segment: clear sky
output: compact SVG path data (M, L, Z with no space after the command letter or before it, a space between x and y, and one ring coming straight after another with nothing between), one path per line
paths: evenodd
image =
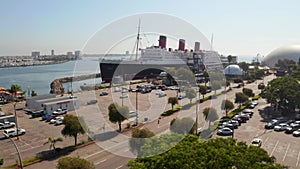
M296 0L290 0L286 1L278 0L253 0L249 1L233 0L209 0L204 1L198 0L192 0L188 1L180 0L152 0L148 1L136 0L91 0L87 1L71 0L27 0L25 1L17 0L0 1L0 56L9 55L29 55L34 50L41 51L41 54L50 54L50 50L54 49L56 53L65 53L68 51L80 50L86 42L96 31L115 20L127 16L139 13L150 12L154 12L167 14L178 17L192 24L199 30L210 40L212 32L214 35L214 49L223 55L234 54L241 56L255 56L258 52L262 55L266 55L278 47L293 44L300 44L300 24L299 20L300 12L300 1Z

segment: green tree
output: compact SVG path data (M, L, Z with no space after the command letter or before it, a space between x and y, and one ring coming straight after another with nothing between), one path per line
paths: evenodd
M248 88L244 88L243 87L242 92L249 97L253 97L254 95L253 90Z
M233 58L232 55L228 55L227 57L229 65L230 64L231 64Z
M144 129L137 129L133 130L132 134L132 138L130 138L129 143L130 146L132 151L137 153L139 157L140 152L140 149L145 143L148 139L146 139L154 136L156 135L148 129L146 128L142 128Z
M195 79L194 75L192 71L186 68L182 67L180 68L176 71L176 75L179 80L183 80L188 82L192 84L195 83Z
M243 69L243 71L248 72L249 64L245 62L242 62L238 63L238 64L241 69Z
M170 130L173 132L180 134L192 134L194 133L196 129L196 125L194 120L193 119L189 117L184 117L186 118L179 119L175 119L171 121L170 126Z
M263 90L265 87L264 83L260 83L258 86L258 89Z
M50 146L49 148L51 151L52 147L55 151L56 149L55 145L56 143L57 142L61 142L64 140L60 137L55 139L56 138L50 137L49 137L46 143L43 144L48 144L49 142Z
M212 90L214 90L215 95L217 93L215 92L219 89L221 89L221 81L217 80L213 80L215 81L211 81L211 86Z
M208 128L210 127L210 123L213 121L214 121L218 119L218 117L216 109L207 107L208 108L204 108L203 113L203 114L205 118L205 120L208 120L209 121L209 125Z
M296 62L292 60L288 59L279 59L277 63L276 62L275 66L280 68L281 69L288 71L292 70L296 68Z
M18 91L21 91L21 87L20 86L16 84L12 84L10 90L11 93L14 94L14 97Z
M113 104L110 104L108 108L109 114L109 120L113 123L118 123L119 127L119 132L123 131L122 130L122 126L121 125L123 121L129 118L129 111L128 107L124 106L120 106L116 103L111 103Z
M264 94L267 100L267 102L277 106L280 108L286 109L290 111L294 111L296 106L300 107L300 102L299 98L300 94L300 85L296 79L288 77L280 77L269 82L268 86L264 89ZM285 111L283 112L287 112L289 111Z
M202 96L203 100L204 98L204 96L207 92L207 86L201 85L199 85L199 91Z
M226 113L226 117L228 115L228 111L232 110L234 108L234 104L229 100L223 100L222 103L221 108L223 111L224 109Z
M77 140L78 134L85 134L85 132L84 128L86 127L82 119L80 124L79 118L75 116L70 114L68 114L64 116L64 120L63 121L64 127L61 132L64 137L69 136L74 138L75 142L75 146L77 146Z
M207 83L210 81L208 72L206 71L204 71L203 74L205 86L207 86Z
M60 159L59 159L58 163L56 167L58 169L93 169L95 168L94 164L90 162L85 159L77 157L64 157Z
M176 97L169 97L168 99L168 103L171 104L172 108L173 111L173 109L175 104L178 104L178 98Z
M186 88L185 94L186 92L186 96L190 101L191 104L192 100L192 99L196 97L196 91L194 89L190 88L188 88L187 90Z
M163 139L156 137L153 138L142 147L146 155L152 155L157 153L157 149L173 146L171 149L164 149L165 151L161 154L150 157L140 158L129 161L128 166L132 169L146 169L150 168L161 169L170 168L168 169L177 168L183 169L190 168L222 169L237 168L248 168L263 169L267 168L278 169L283 169L286 167L275 163L276 159L274 156L270 157L264 149L257 147L249 146L244 142L238 142L234 139L230 138L225 139L221 138L210 139L209 141L199 141L199 137L192 135L185 136L184 139L179 142L172 142L175 138L179 139L178 135L164 135Z
M31 97L37 96L37 94L33 89L31 92Z
M235 103L239 103L241 107L241 105L245 102L248 101L249 97L248 99L248 96L241 92L239 92L235 94L236 99L235 97Z

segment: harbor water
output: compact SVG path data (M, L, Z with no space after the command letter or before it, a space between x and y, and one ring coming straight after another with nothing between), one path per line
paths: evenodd
M47 65L20 67L0 68L0 87L10 88L11 84L17 84L21 86L22 90L27 92L26 96L28 95L28 91L35 90L39 95L44 94L48 94L50 91L50 83L56 79L66 77L74 76L78 75L99 73L100 71L99 66L99 62L98 58L94 57L85 57L81 60L67 62L59 64ZM80 90L80 85L86 84L90 84L101 83L101 79L99 78L97 79L90 79L81 81L73 82L72 85L69 83L64 84L65 91L71 91L71 85L74 92Z

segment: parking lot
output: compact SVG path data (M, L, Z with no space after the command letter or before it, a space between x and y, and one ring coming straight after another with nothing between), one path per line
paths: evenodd
M239 141L245 141L249 146L254 138L259 138L262 140L262 144L261 148L266 150L270 156L274 156L277 160L276 162L290 167L291 169L295 169L300 168L300 137L295 137L291 134L285 134L284 131L278 132L272 129L268 129L268 130L264 128L265 123L276 117L280 117L280 114L271 111L268 115L265 111L265 107L269 106L264 99L259 99L258 102L259 104L253 109L254 113L252 118L245 123L241 123L243 124L237 128L239 129L234 130L234 137ZM214 136L217 137L225 137L223 136ZM227 137L232 137L230 136L224 136Z
M56 127L54 124L50 124L44 121L41 121L41 117L36 118L32 119L30 115L27 114L22 110L17 111L18 122L19 128L22 128L26 130L26 134L21 136L19 141L16 137L12 138L15 142L18 147L23 159L27 159L30 158L35 157L37 153L49 150L49 144L45 144L47 141L48 137L52 137L56 138L61 137L63 138L63 142L57 142L56 147L63 147L75 144L73 138L69 137L65 138L61 135L61 131L63 127L62 125ZM5 138L2 133L4 131L0 129L0 158L4 158L4 166L15 164L17 157L16 149L10 139ZM81 142L82 140L86 140L86 136L80 136L78 142ZM17 104L21 107L25 103L21 103L21 102ZM74 114L76 113L71 111L67 114Z

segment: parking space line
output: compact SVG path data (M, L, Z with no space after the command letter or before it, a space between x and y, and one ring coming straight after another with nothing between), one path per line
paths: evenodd
M263 142L267 143L270 137L266 137L268 138Z
M115 169L119 169L124 166L122 165L118 167Z
M278 139L270 155L271 156L272 156L279 142Z
M290 143L289 143L286 150L285 154L282 160L283 162L285 160L287 153L289 149Z
M103 152L105 150L100 150L102 151L99 151L95 153L85 156L84 159L86 159L97 154L99 154Z
M296 167L298 166L300 157L300 151L299 151L297 160Z
M100 161L96 163L94 164L97 165L106 161L108 159L104 159Z

